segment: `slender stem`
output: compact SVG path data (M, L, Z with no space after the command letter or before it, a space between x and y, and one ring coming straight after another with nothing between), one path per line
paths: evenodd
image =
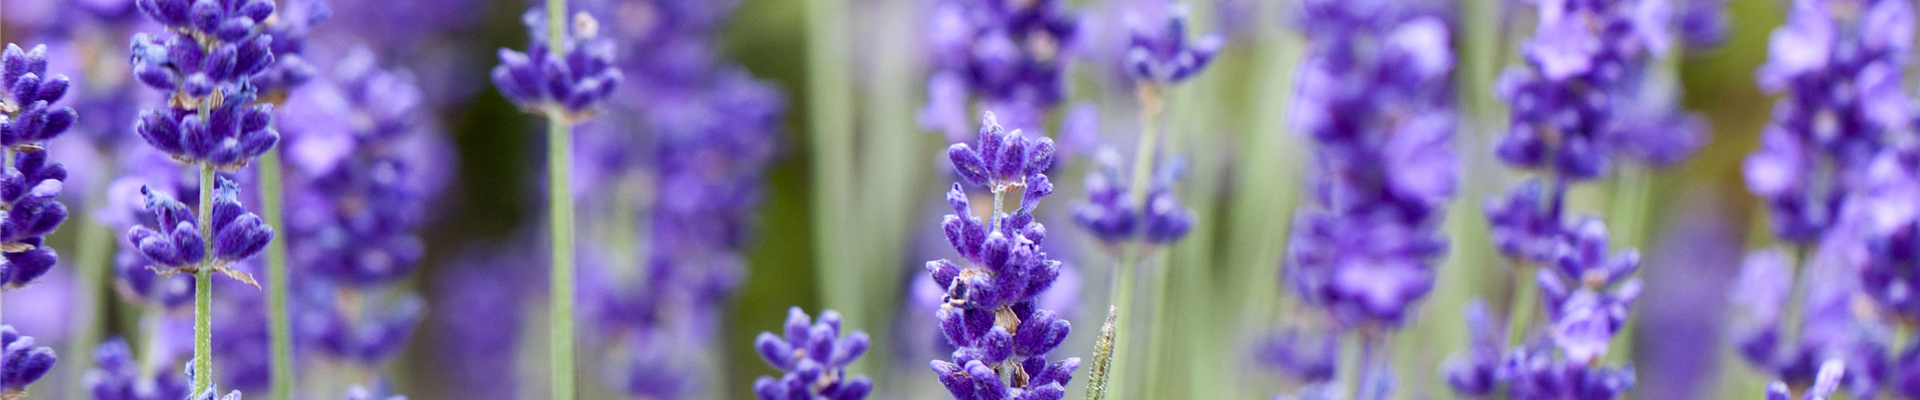
M861 287L867 276L857 253L859 242L846 233L858 228L864 215L851 211L861 209L865 202L857 198L856 173L856 103L852 46L850 0L807 0L805 5L807 58L806 100L810 154L812 191L811 208L816 251L814 269L823 307L840 310L847 321L866 321L874 319L860 301Z
M574 400L574 312L575 272L571 255L573 248L573 207L570 188L571 142L570 126L564 111L556 108L549 110L548 153L548 187L551 246L550 337L552 400ZM546 0L546 11L548 23L547 42L551 51L564 52L567 5L566 0Z
M207 246L207 258L201 262L199 269L195 274L195 343L194 347L192 392L195 396L208 390L212 383L212 348L211 315L213 269L211 245L211 217L212 193L215 182L214 166L209 163L200 163L199 204L199 228Z
M575 271L570 251L573 247L573 212L570 189L570 159L571 153L570 126L556 114L549 122L548 142L549 200L552 248L550 261L552 266L551 284L550 345L553 400L570 400L574 398L573 371L574 363L574 313Z
M1136 379L1128 379L1128 362L1134 350L1126 338L1125 332L1131 330L1130 323L1135 316L1137 299L1133 296L1134 284L1133 279L1147 250L1142 242L1136 240L1129 249L1123 249L1122 259L1115 272L1113 298L1113 303L1117 304L1119 316L1114 344L1113 369L1121 377L1120 384L1114 387L1113 399L1126 399L1126 389ZM1159 87L1152 84L1142 84L1137 94L1142 106L1142 129L1137 146L1129 195L1138 210L1144 210L1157 141L1158 129L1154 128L1161 110L1158 91ZM1132 377L1152 381L1152 377Z
M1173 325L1167 312L1171 299L1169 299L1170 273L1171 266L1165 252L1156 255L1155 260L1147 265L1153 278L1149 299L1153 303L1149 320L1150 331L1147 340L1147 362L1143 382L1145 386L1144 394L1150 398L1166 398L1174 395L1159 392L1160 383L1169 380L1167 376L1163 375L1162 368L1167 362L1166 357L1170 356L1166 340L1173 332Z
M1343 385L1344 398L1351 399L1361 399L1363 385L1361 377L1364 369L1365 358L1364 353L1368 352L1363 343L1364 339L1358 334L1352 334L1350 339L1342 341L1335 379Z
M1133 322L1136 301L1133 295L1134 284L1133 277L1139 258L1136 252L1122 251L1126 253L1116 265L1113 275L1113 287L1111 291L1112 302L1117 309L1113 317L1115 330L1112 336L1112 350L1110 360L1111 370L1108 381L1113 381L1112 376L1119 376L1119 384L1109 384L1112 394L1109 398L1118 400L1126 399L1127 385L1132 382L1126 378L1129 358L1132 352L1127 345L1125 332L1129 331L1129 324Z
M1522 262L1517 266L1514 282L1513 293L1507 316L1509 325L1508 340L1508 345L1516 345L1524 341L1533 315L1533 306L1537 301L1537 285L1531 281L1534 269L1529 264Z
M271 359L271 398L275 400L286 400L290 398L294 385L291 327L288 316L288 294L290 290L290 272L287 266L287 244L285 235L275 235L269 243L266 252L270 323ZM259 174L262 204L262 215L268 226L283 226L283 201L282 174L278 151L268 151L259 158Z
M79 308L75 311L71 329L74 335L67 348L67 356L79 358L84 354L90 354L89 348L99 342L98 322L103 314L100 299L101 288L106 279L105 272L109 267L114 244L112 228L88 219L80 222L80 238L78 259L75 267L79 275L75 306ZM69 393L84 393L84 381L80 378L91 365L84 362L68 362L67 368ZM96 190L91 198L101 198L101 194ZM97 209L89 206L89 210Z

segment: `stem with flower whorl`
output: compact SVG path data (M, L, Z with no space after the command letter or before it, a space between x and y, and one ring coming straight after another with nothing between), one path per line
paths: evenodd
M196 288L195 295L195 322L194 326L195 338L194 344L192 394L196 396L208 390L212 383L212 339L211 326L212 282L214 274L213 240L205 240L207 257L201 262L198 270L194 274ZM201 162L198 200L199 227L202 237L212 238L212 194L215 178L215 166L209 162Z
M292 362L292 331L288 316L288 292L290 288L290 279L287 261L286 239L277 235L270 240L266 249L270 324L271 358L271 400L288 400L295 384ZM278 151L267 151L259 159L259 186L261 190L262 216L269 226L284 226L282 215L282 174Z
M1147 251L1145 241L1135 241L1124 253L1114 272L1114 289L1110 295L1121 317L1117 320L1112 360L1113 370L1123 377L1120 384L1113 387L1114 399L1125 399L1126 387L1132 382L1124 378L1129 372L1127 362L1134 350L1124 338L1123 332L1129 330L1129 325L1136 316L1136 300L1134 294L1134 277ZM1143 209L1148 190L1159 130L1155 128L1160 112L1159 87L1151 82L1140 85L1137 94L1142 106L1141 116L1143 128L1137 145L1129 196L1135 206ZM1144 377L1151 381L1153 377Z
M574 396L574 313L575 273L571 251L573 250L573 206L571 202L571 138L569 122L565 119L566 111L554 106L548 113L548 180L549 214L551 233L551 300L550 329L551 372L553 400L572 400ZM564 48L566 0L546 0L547 29L546 38L550 49L561 52Z

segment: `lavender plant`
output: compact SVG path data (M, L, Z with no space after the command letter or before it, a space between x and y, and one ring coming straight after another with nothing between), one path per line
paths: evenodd
M763 332L756 338L755 347L766 362L785 374L777 380L763 375L754 382L754 391L761 400L858 400L866 398L872 387L872 382L863 375L847 376L846 367L865 353L870 343L867 334L856 330L842 338L840 314L831 310L823 311L817 323L797 306L789 310L783 338L770 332Z
M961 263L943 259L926 263L933 281L948 289L938 314L942 334L956 348L950 360L934 360L930 366L955 399L1012 399L1055 400L1065 397L1065 388L1081 361L1076 357L1050 363L1045 355L1061 344L1072 327L1053 312L1035 307L1035 298L1050 288L1059 275L1061 262L1049 259L1041 245L1047 229L1030 214L1053 188L1044 171L1053 164L1055 148L1050 138L1028 138L1020 130L1007 131L990 112L983 118L978 148L956 143L947 151L956 171L966 185L992 192L994 208L985 220L973 216L967 193L958 182L948 191L947 199L954 213L946 216L942 226L950 244L962 257ZM1007 208L1004 201L1008 194L1016 195L1017 207Z
M57 198L68 173L62 164L49 161L45 147L48 141L66 132L76 122L77 114L70 106L54 105L66 95L71 81L64 75L47 73L47 49L41 44L29 51L9 42L4 52L0 52L0 146L4 146L4 173L0 175L0 205L4 205L4 218L0 218L0 267L0 294L33 284L59 262L57 252L43 245L46 237L66 219L67 209ZM0 398L15 399L27 396L27 386L41 379L58 359L50 348L35 345L34 338L17 333L12 326L0 324Z
M1698 118L1676 110L1654 75L1670 44L1672 19L1664 0L1542 3L1534 35L1520 46L1527 64L1510 68L1501 75L1495 95L1513 106L1509 127L1495 146L1499 159L1516 168L1537 169L1541 175L1512 186L1505 194L1487 198L1482 206L1492 227L1492 241L1516 271L1516 286L1504 336L1480 306L1468 311L1474 342L1468 353L1455 356L1444 369L1455 392L1476 397L1500 393L1517 398L1611 399L1620 397L1635 384L1632 365L1606 366L1612 342L1628 323L1632 305L1643 289L1635 276L1641 260L1637 249L1611 250L1607 226L1595 216L1564 220L1568 186L1606 177L1620 160L1634 160L1650 166L1667 166L1686 159L1703 141L1704 127ZM1533 322L1536 286L1547 320ZM1638 224L1629 224L1628 233L1637 237ZM1524 283L1533 274L1534 285Z
M1455 62L1449 48L1452 28L1430 10L1397 3L1369 1L1307 1L1296 21L1313 44L1299 68L1291 120L1295 133L1312 140L1313 157L1309 172L1310 206L1296 212L1284 264L1285 281L1311 309L1319 327L1294 327L1297 336L1315 329L1329 341L1301 340L1300 345L1328 344L1315 349L1288 349L1284 340L1275 351L1284 356L1280 365L1308 380L1301 397L1343 386L1346 398L1367 399L1388 397L1393 385L1381 355L1386 336L1405 326L1434 284L1434 261L1445 252L1446 242L1438 230L1444 205L1453 197L1459 168L1451 143L1455 124L1450 80ZM1334 353L1331 337L1350 338L1355 345ZM1333 359L1342 359L1332 371L1320 366ZM1346 354L1335 358L1316 354Z
M1760 88L1782 95L1757 149L1742 164L1748 188L1767 204L1777 245L1794 250L1762 249L1750 254L1729 300L1744 314L1734 329L1734 341L1749 364L1798 390L1823 379L1815 364L1836 359L1850 367L1841 382L1852 396L1866 398L1888 391L1900 397L1920 394L1906 378L1914 372L1917 348L1894 337L1913 330L1914 301L1910 295L1912 254L1897 244L1910 240L1916 218L1909 205L1916 192L1912 146L1906 144L1913 132L1912 94L1908 92L1902 71L1910 64L1915 15L1910 3L1891 1L1804 1L1792 3L1786 24L1776 29L1770 38L1769 57L1757 73ZM1838 85L1858 88L1846 93L1833 93L1824 89Z
M532 38L527 53L503 49L498 53L502 63L492 71L493 81L502 94L526 111L541 114L549 120L547 170L551 248L551 342L553 399L570 400L574 398L574 304L576 276L573 264L573 209L569 184L572 152L571 125L591 117L594 111L613 91L623 79L622 73L613 67L612 42L598 39L599 23L587 13L574 14L571 30L566 27L566 0L547 0L544 10L538 7L525 14L523 20L530 28Z
M1128 73L1134 79L1140 104L1142 129L1136 147L1129 184L1121 184L1119 156L1107 150L1097 154L1099 173L1089 175L1085 185L1090 199L1074 209L1074 221L1100 239L1117 261L1112 297L1118 313L1113 362L1122 375L1126 375L1129 349L1125 325L1136 317L1132 293L1135 274L1150 245L1165 245L1183 238L1193 227L1193 214L1173 194L1173 185L1184 169L1183 162L1160 155L1166 88L1191 78L1204 69L1224 43L1219 33L1207 34L1190 41L1187 37L1187 9L1168 4L1164 23L1155 25L1135 19L1130 29L1126 62ZM1152 319L1165 317L1168 265L1151 269L1153 309ZM1157 360L1166 334L1149 334L1148 354ZM1155 384L1160 363L1150 359L1141 381L1150 387ZM1090 390L1090 397L1103 394ZM1123 379L1122 385L1135 380Z
M351 50L336 66L295 93L288 103L296 107L279 122L288 135L284 152L291 166L283 172L293 195L288 198L290 209L305 210L287 222L290 261L304 268L294 289L301 293L303 321L325 321L302 331L318 353L375 371L404 346L425 307L417 296L405 294L386 302L379 294L395 292L394 286L416 269L425 247L415 233L425 221L425 209L435 186L437 141L417 123L423 94L404 71L382 69L369 48ZM334 123L341 120L360 121L349 126ZM345 303L351 298L365 304Z
M195 338L191 392L197 397L213 397L212 282L216 272L257 287L251 276L232 265L261 251L274 235L271 227L240 204L238 184L216 174L217 170L235 171L272 149L279 137L272 127L272 104L256 103L260 90L252 80L275 65L274 38L265 28L277 7L267 0L221 2L174 0L139 0L135 4L148 18L169 29L158 37L144 33L132 36L132 74L145 85L170 95L164 107L142 111L134 130L145 142L180 162L199 169L198 213L164 193L143 188L147 210L155 216L157 224L130 229L128 239L162 276L185 272L195 277Z

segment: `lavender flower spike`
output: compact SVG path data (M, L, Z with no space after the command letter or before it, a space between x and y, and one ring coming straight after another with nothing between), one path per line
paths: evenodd
M766 361L786 374L778 380L767 376L758 377L754 385L754 391L761 400L856 400L865 399L873 387L871 381L865 376L846 377L846 367L865 353L870 343L867 334L857 330L841 338L841 316L834 310L823 311L818 321L814 323L806 313L796 306L790 309L784 338L763 331L756 340L755 346Z
M4 351L0 355L0 399L12 400L22 398L27 395L26 387L42 378L53 366L56 361L56 357L52 350L43 346L35 346L34 338L18 334L11 325L0 325L0 348Z
M988 187L997 199L1010 192L1021 195L1019 206L1008 213L996 199L995 210L985 221L973 215L966 192L956 182L946 196L955 213L946 216L943 227L951 245L962 255L965 266L946 259L927 263L932 279L948 291L937 314L943 336L956 348L950 360L935 360L929 365L956 400L1057 400L1066 396L1064 388L1081 362L1077 357L1050 364L1045 355L1063 342L1072 327L1053 312L1036 307L1036 299L1060 276L1061 262L1050 259L1041 246L1047 230L1029 214L1052 189L1044 172L1054 160L1051 140L1004 132L989 113L984 120L979 150L958 143L948 150L956 170L972 185Z
M65 96L70 84L66 75L47 75L47 46L37 45L27 52L16 44L8 43L4 52L0 52L0 146L13 147L24 145L34 147L63 133L76 122L76 113L71 107L51 105Z
M526 53L501 48L498 53L501 63L492 70L491 77L501 94L529 112L556 114L548 116L559 120L578 121L591 117L596 107L612 95L613 91L624 79L624 74L613 63L614 42L598 37L599 23L585 11L575 14L569 36L562 38L563 49L550 49L546 41L547 23L545 10L535 7L522 16L533 36Z
M1170 6L1164 26L1148 27L1144 21L1134 20L1130 32L1130 39L1126 57L1128 71L1136 78L1161 83L1177 83L1190 78L1206 67L1225 43L1224 37L1217 32L1206 34L1190 42L1186 36L1189 10L1183 5Z
M142 111L134 131L154 147L182 162L211 164L229 170L237 169L274 147L279 135L270 128L272 104L256 104L258 90L250 80L276 63L272 48L274 37L255 27L266 22L276 8L271 0L249 0L239 1L139 0L137 6L153 20L171 29L158 38L142 32L133 36L131 48L133 73L140 82L171 95L168 107Z

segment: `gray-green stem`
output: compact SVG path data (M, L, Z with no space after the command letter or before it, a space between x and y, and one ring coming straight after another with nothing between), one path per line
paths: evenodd
M195 396L208 390L212 383L212 337L211 326L212 282L214 274L212 250L211 219L212 191L215 184L215 167L210 163L201 162L198 202L199 216L198 223L206 248L206 256L195 273L195 320L194 327L195 337L194 346L192 392Z
M266 249L270 323L271 359L271 398L275 400L286 400L290 398L295 380L293 369L292 346L292 331L288 316L288 293L290 289L290 273L287 266L287 244L285 235L274 235ZM259 174L262 204L262 216L269 226L283 227L283 205L282 171L280 167L279 151L267 151L259 159Z
M1507 344L1516 345L1524 341L1533 315L1533 304L1537 302L1537 285L1532 281L1534 269L1531 265L1524 262L1517 262L1512 296L1507 317L1509 326Z
M1134 350L1127 340L1127 334L1136 315L1136 300L1132 293L1134 289L1134 277L1147 251L1144 241L1135 241L1132 245L1122 247L1122 258L1115 271L1113 297L1119 316L1114 342L1113 369L1121 378L1118 385L1113 385L1114 399L1126 399L1127 388L1134 383L1129 377L1128 363ZM1142 106L1142 131L1137 145L1129 196L1137 210L1144 211L1152 167L1159 131L1155 128L1160 112L1159 87L1151 84L1146 84L1139 87L1138 95ZM1132 376L1131 378L1152 381L1151 377Z
M76 307L83 308L76 311L71 330L75 336L69 342L65 355L80 359L90 353L90 347L100 342L97 323L103 315L100 298L101 288L106 279L105 273L108 269L114 244L113 229L88 218L79 220L80 238L78 259L75 266L79 275ZM79 379L92 364L84 362L68 362L66 370L69 377L67 386L70 393L84 393L84 379ZM98 199L104 196L100 191L94 191L88 199ZM99 209L90 205L87 210Z
M548 113L548 188L551 236L551 291L550 336L552 400L574 400L574 312L575 272L571 255L573 247L573 209L570 186L571 143L570 128L565 111L556 105ZM565 0L546 0L548 46L553 52L565 51L563 38L565 34L567 5Z

